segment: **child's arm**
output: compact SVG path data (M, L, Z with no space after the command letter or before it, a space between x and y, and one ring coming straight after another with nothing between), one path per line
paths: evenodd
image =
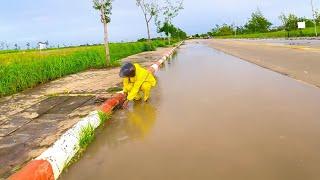
M128 92L127 100L132 101L137 95L140 90L141 87L144 81L143 80L139 80L135 82L133 87L129 93Z
M129 82L129 78L124 78L123 81L123 91L126 95L128 92Z

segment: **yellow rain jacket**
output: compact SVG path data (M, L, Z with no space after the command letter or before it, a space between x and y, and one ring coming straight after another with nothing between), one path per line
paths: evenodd
M135 63L134 65L135 67L136 73L135 77L128 78L124 78L123 82L124 88L123 88L125 93L128 93L127 99L129 100L138 99L139 96L140 98L139 92L142 91L144 92L145 96L144 100L146 100L149 98L151 87L154 87L156 84L157 83L155 78L152 73L151 73L147 70L146 69L141 67L139 64Z

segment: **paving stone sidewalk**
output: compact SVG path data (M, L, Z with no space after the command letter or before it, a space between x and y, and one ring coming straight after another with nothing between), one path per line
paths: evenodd
M30 160L38 156L56 141L65 131L71 127L83 117L89 114L89 112L96 110L97 106L100 104L97 97L109 98L113 93L108 91L108 88L121 87L121 80L118 75L119 68L111 68L109 69L90 70L76 74L70 75L25 91L11 96L0 99L0 179L7 177ZM146 67L159 59L173 48L158 48L157 51L146 52L131 56L122 60L122 62L137 62Z

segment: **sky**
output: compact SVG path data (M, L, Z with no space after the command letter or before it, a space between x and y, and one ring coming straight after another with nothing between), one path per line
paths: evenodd
M92 9L92 0L0 0L0 42L7 42L12 46L17 42L21 47L29 41L33 45L40 41L44 41L48 40L50 44L75 45L90 43L103 43L103 27L100 21L98 11ZM259 8L268 19L275 25L281 24L278 17L281 13L293 13L299 16L312 17L310 0L184 0L184 8L172 23L190 34L201 33L207 32L215 26L215 24L230 23L237 25L243 25L248 19L253 11ZM114 0L111 21L109 25L109 31L110 41L114 42L127 41L133 41L147 36L145 23L141 11L136 5L134 0ZM152 37L157 36L156 29L152 22ZM315 7L320 10L320 0L314 0Z

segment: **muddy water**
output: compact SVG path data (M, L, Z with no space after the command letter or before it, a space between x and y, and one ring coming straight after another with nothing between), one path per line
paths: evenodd
M137 103L127 111L118 111L113 117L112 122L99 133L97 138L80 161L74 165L63 175L62 179L103 179L122 180L126 179L135 180L159 180L170 179L174 180L199 179L240 180L283 180L320 179L319 165L320 161L320 90L310 86L217 51L198 43L188 43L179 50L177 56L158 73L159 85L153 93L152 100L148 103Z

